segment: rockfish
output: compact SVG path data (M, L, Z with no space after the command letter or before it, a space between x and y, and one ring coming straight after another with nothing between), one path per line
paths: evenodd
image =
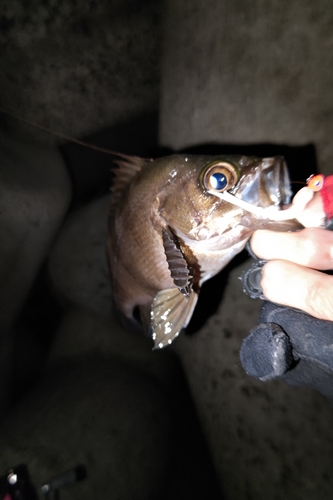
M124 155L118 160L112 192L107 253L115 304L126 317L133 319L134 309L139 308L142 323L150 330L156 348L161 348L171 343L187 325L193 313L202 283L221 271L235 255L241 251L255 229L268 228L281 231L294 230L299 226L295 220L285 221L272 221L261 214L277 212L284 205L290 202L291 193L288 172L283 157L258 159L254 157L236 156L205 156L176 154L152 161ZM254 207L261 207L261 213L253 214L245 208L250 205ZM230 203L231 198L242 204L246 207ZM223 193L228 193L229 201L223 200Z

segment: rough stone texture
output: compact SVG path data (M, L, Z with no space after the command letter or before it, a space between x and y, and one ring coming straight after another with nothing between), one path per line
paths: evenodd
M0 431L1 448L0 459L3 468L12 464L27 463L34 484L40 487L44 481L79 464L87 468L87 479L78 485L62 489L60 496L65 500L100 498L129 499L141 499L158 498L158 491L164 486L165 472L169 465L172 436L170 409L162 390L155 381L130 366L115 360L95 358L56 366L44 376L44 380L35 391L28 396L11 415Z
M104 318L100 315L83 308L72 306L66 312L58 330L48 360L49 367L60 362L68 361L71 359L86 358L93 356L116 358L130 363L157 380L162 385L171 390L177 382L179 375L179 368L177 358L172 351L163 350L157 353L152 351L153 342L150 338L129 332L122 327L112 313L108 318ZM89 283L94 285L93 279Z
M140 339L116 327L110 314L110 293L104 251L108 198L104 198L71 215L52 252L49 271L61 302L70 305L56 337L45 381L21 403L0 432L0 456L3 467L26 460L37 483L85 459L91 467L91 481L66 492L67 498L103 497L110 485L103 479L111 473L129 483L126 463L143 470L142 491L122 490L124 484L116 483L117 491L111 488L109 498L116 492L132 499L153 491L156 477L141 467L142 454L158 456L162 468L166 457L161 451L170 428L168 406L160 391L170 391L177 383L175 355L150 352L149 340ZM317 2L221 2L217 0L181 0L167 4L161 98L161 143L175 148L206 142L230 143L279 142L293 144L316 143L321 169L328 174L332 149L332 8L328 0ZM107 2L35 1L15 1L2 4L0 15L2 51L0 66L1 103L17 115L75 137L131 119L141 113L158 110L162 2L132 0ZM191 338L181 335L174 347L183 362L226 498L329 499L332 491L332 405L312 390L296 389L277 382L264 384L248 378L240 367L238 355L241 340L256 322L259 305L243 296L237 277L242 270L238 269L232 275L219 311ZM24 151L9 137L2 143L7 149L12 144L9 161L1 163L0 182L18 154L29 158L29 168L14 173L12 193L1 193L3 228L1 267L6 276L14 279L13 270L21 269L25 277L12 289L7 285L0 291L6 326L16 316L44 257L61 218L55 223L33 228L33 223L59 187L57 176L65 178L59 213L64 214L69 183L61 162L55 176L48 175L49 187L45 199L42 183L45 161L30 145ZM174 483L170 499L215 497L207 494L207 483L199 487L204 463L212 468L205 452L199 462L196 431L186 443L180 440L192 418L182 419L175 444L183 443L183 455L172 454L184 476L181 488ZM6 118L6 129L47 141L52 139ZM182 395L177 397L172 421L180 420ZM17 199L32 188L23 210L18 210ZM4 341L0 351L5 361L9 344ZM137 440L137 428L150 441ZM12 247L12 235L18 236L19 246ZM25 266L28 254L37 258ZM195 484L190 496L186 487ZM153 418L158 407L163 414ZM111 421L121 434L115 434ZM30 233L33 241L22 237ZM165 468L171 478L172 469Z
M232 2L222 2L215 0L189 2L184 0L177 2L170 0L168 4L165 27L165 53L162 67L161 120L160 136L162 144L176 148L205 142L234 143L282 142L296 145L314 142L318 149L320 170L330 173L333 154L333 103L332 94L333 84L332 63L333 35L332 31L333 11L329 0L317 2L277 1L267 2L260 0L248 3L239 0Z
M10 358L14 334L12 330L15 322L37 274L47 255L69 205L71 196L71 182L59 152L55 148L38 146L23 142L1 133L0 140L0 192L0 226L2 235L0 245L0 272L1 276L0 289L1 304L0 309L1 351L0 402L4 402L3 393L8 386L9 369L8 362Z
M50 275L56 290L61 296L69 301L105 316L110 314L112 303L111 289L106 257L107 224L110 201L111 196L107 195L72 213L68 218L50 255L49 264ZM94 288L90 287L94 283Z
M139 113L158 108L160 46L161 42L160 20L161 2L132 0L74 1L67 0L42 2L38 0L26 1L14 0L10 2L3 2L0 8L1 46L0 78L1 104L12 113L31 122L45 126L56 132L78 137L127 120ZM47 134L40 135L38 131L15 121L13 126L34 137L42 137L44 141L60 140Z

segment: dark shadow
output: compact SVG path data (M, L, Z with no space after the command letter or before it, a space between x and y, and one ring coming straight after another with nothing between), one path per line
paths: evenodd
M177 383L173 385L172 390L169 394L169 401L174 421L174 425L171 445L173 450L169 466L164 489L159 495L159 500L181 500L185 499L200 500L206 498L210 500L224 500L225 498L220 486L218 477L207 441L202 428L186 377L184 370L178 358L176 358L173 368L173 375ZM157 358L164 351L156 351Z
M73 207L87 202L94 198L108 193L112 182L111 170L113 163L114 155L98 151L73 142L69 142L59 147L71 174L73 185ZM158 127L158 113L152 112L138 117L129 122L117 125L81 139L85 143L131 155L143 157L157 157Z
M198 301L190 322L186 329L185 334L193 335L202 328L208 319L215 314L223 298L224 293L228 280L229 275L232 270L250 258L246 251L243 251L235 257L223 270L212 278L205 282L201 288Z
M13 365L12 383L10 403L14 406L38 381L44 368L51 345L58 328L63 315L63 304L60 304L55 294L48 275L47 264L44 263L31 289L24 306L15 324L15 340L12 367Z

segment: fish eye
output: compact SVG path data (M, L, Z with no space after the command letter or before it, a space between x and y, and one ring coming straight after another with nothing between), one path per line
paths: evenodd
M228 162L218 161L214 161L216 162L209 163L203 170L200 175L200 182L202 186L205 190L212 191L222 192L230 189L238 182L239 178L239 169L234 165Z

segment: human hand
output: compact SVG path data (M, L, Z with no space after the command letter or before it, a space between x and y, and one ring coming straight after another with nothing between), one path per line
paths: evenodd
M264 230L255 231L251 240L251 248L258 257L270 261L263 266L261 284L264 296L269 301L299 309L317 318L326 320L333 321L333 277L319 271L333 269L333 232L319 227L324 225L325 215L320 193L315 193L308 188L304 188L294 197L293 204L297 209L298 219L306 228L302 231L291 233L280 233Z
M328 218L331 224L333 217L333 175L329 182L329 191L314 194L309 188L304 188L294 197L293 204L298 219L306 228L296 233L278 233L270 231L255 231L251 241L251 248L258 257L268 261L262 268L261 287L264 295L270 302L265 301L260 314L260 324L251 330L250 334L244 339L240 352L241 363L248 374L264 381L279 377L291 384L311 386L333 400L333 360L332 356L333 320L333 277L320 271L333 269L333 232L324 228Z

